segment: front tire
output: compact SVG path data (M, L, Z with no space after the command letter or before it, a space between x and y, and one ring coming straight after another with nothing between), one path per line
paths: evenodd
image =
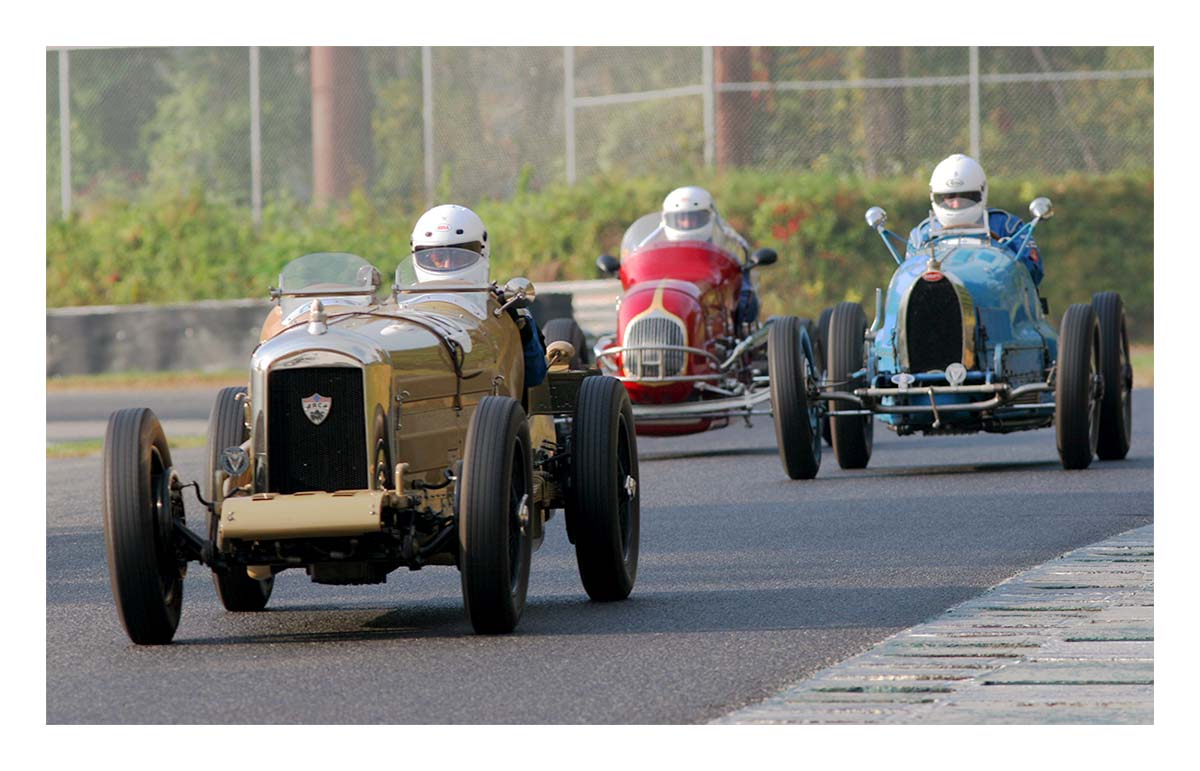
M533 494L529 433L524 412L519 403L508 397L486 396L479 403L468 427L461 479L458 529L462 588L467 613L474 630L481 634L500 634L513 632L523 611L526 599L532 550L531 518L537 515Z
M186 561L178 554L174 532L175 521L183 522L184 512L182 499L173 488L174 475L169 448L162 427L153 412L145 407L118 410L110 416L106 431L103 460L103 515L105 542L111 589L122 624L132 642L141 645L167 644L172 640L181 616Z
M586 592L593 601L625 600L631 592L636 579L639 548L640 516L640 484L634 419L628 394L620 381L607 376L593 376L583 380L579 392L573 429L572 490L566 513L574 540L580 576Z
M864 384L863 377L851 377L865 367L864 343L867 327L866 317L860 305L852 302L843 302L834 307L829 323L828 376L837 391L850 391ZM832 446L840 467L844 469L861 469L867 466L872 452L874 419L872 415L856 416L830 417ZM837 402L829 402L830 412L839 409Z
M218 468L222 451L226 448L241 445L250 435L245 426L245 415L242 400L248 390L244 387L227 387L220 390L210 413L206 440L207 472L203 483L209 501L214 500L213 480L214 472ZM225 574L213 572L213 581L219 599L226 610L236 612L256 612L265 609L273 590L274 576L261 580L250 578L245 572L245 567L235 565Z
M1087 468L1095 454L1099 435L1103 382L1100 377L1100 330L1097 318L1089 304L1074 304L1068 308L1061 321L1056 382L1056 412L1055 419L1058 451L1064 468L1074 470Z
M815 403L810 404L808 396L809 385L817 377L811 358L806 352L805 340L809 324L795 317L781 317L772 323L768 336L769 377L774 424L781 462L790 479L812 479L818 474L821 458L820 420ZM807 350L811 350L811 338Z
M1126 317L1119 293L1108 291L1093 295L1091 306L1098 319L1100 343L1100 372L1105 383L1100 412L1100 427L1096 455L1102 460L1120 460L1126 457L1131 445L1133 372L1130 359Z

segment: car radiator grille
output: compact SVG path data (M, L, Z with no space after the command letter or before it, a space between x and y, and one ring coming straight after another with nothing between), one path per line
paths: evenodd
M963 361L963 318L958 295L950 281L944 277L934 281L921 279L916 282L908 298L905 322L906 342L909 371L915 373L944 369L950 364Z
M305 491L327 491L368 488L362 370L356 368L329 367L289 369L272 372L268 380L268 491L284 494ZM318 426L305 415L302 400L316 394L332 399L329 413Z
M634 320L626 329L624 343L625 347L655 347L655 350L627 351L623 358L626 376L641 378L669 377L681 374L686 367L687 353L681 350L669 350L656 347L663 346L685 346L686 338L682 325L674 319L659 315L648 315Z

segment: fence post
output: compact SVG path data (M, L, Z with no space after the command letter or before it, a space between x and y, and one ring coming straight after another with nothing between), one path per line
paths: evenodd
M703 117L704 135L704 166L713 167L715 156L715 86L713 72L713 46L702 46L702 53Z
M566 147L566 179L568 184L573 186L576 182L575 98L574 63L574 48L569 46L564 46L563 51L564 73L564 112Z
M979 63L979 46L969 46L969 57L970 145L971 156L981 163L980 138L980 86Z
M256 46L250 46L249 53L250 129L251 193L252 221L255 226L260 226L262 221L261 130L260 58L260 49Z
M435 192L434 159L432 70L432 55L430 46L422 46L423 125L424 170L427 205L433 206Z
M69 82L69 54L65 48L59 50L59 111L60 133L60 189L61 217L64 221L69 218L72 204L71 143L70 122L71 124Z

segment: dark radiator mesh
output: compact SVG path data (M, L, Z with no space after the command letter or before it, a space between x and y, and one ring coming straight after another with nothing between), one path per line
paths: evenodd
M935 281L928 281L922 278L917 281L908 299L905 330L910 372L919 373L934 370L944 370L949 364L962 361L963 353L963 326L959 297L949 280L942 278Z
M270 374L268 382L268 463L270 491L285 494L303 491L327 491L367 488L368 473L367 468L362 371L354 368L330 367L281 370ZM318 426L305 415L301 400L318 393L333 400L328 414Z

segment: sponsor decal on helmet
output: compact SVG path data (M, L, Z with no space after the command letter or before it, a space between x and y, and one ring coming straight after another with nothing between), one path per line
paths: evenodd
M331 409L332 403L331 397L327 397L321 396L318 392L301 400L303 409L308 419L315 425L321 424L327 417Z

